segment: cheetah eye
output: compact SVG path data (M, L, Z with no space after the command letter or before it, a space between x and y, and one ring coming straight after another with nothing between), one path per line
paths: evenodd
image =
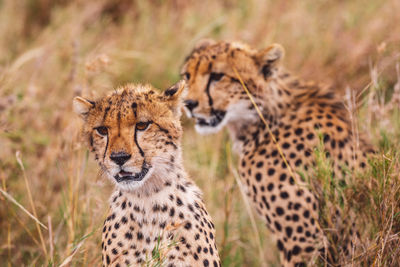
M187 73L187 72L183 74L184 79L188 80L186 81L190 80L191 75L189 74L191 73Z
M108 131L107 127L103 126L102 126L95 128L95 129L99 135L103 136L107 136L108 135Z
M138 122L136 125L136 129L140 131L143 131L147 129L151 122L149 121L145 122Z

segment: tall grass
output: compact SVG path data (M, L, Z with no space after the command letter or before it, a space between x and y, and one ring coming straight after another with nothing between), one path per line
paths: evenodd
M358 132L367 134L378 148L378 156L371 160L371 172L354 176L354 182L343 190L348 206L352 207L363 223L365 231L361 234L368 239L363 253L356 260L377 266L394 266L399 260L399 152L400 131L399 108L400 98L399 71L396 67L400 54L400 4L397 0L375 1L251 1L235 0L213 1L104 1L68 1L0 0L0 188L30 213L35 220L1 193L0 196L0 266L60 266L99 265L101 258L100 228L106 215L107 200L112 190L111 184L97 177L97 167L78 137L80 122L72 112L71 102L74 95L98 96L125 82L150 82L161 89L166 88L178 79L179 66L196 41L203 37L232 40L238 39L260 48L272 42L281 43L286 49L285 66L306 78L333 84L341 94L347 86L358 95ZM235 166L235 156L230 153L228 135L223 132L211 137L198 136L194 131L191 122L183 118L185 129L183 145L186 168L204 192L206 204L216 224L218 243L224 266L279 266L277 252L268 232L258 219L253 227L231 168ZM47 229L36 225L42 222ZM20 160L15 155L18 150Z

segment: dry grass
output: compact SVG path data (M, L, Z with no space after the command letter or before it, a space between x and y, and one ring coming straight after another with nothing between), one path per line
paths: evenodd
M100 261L100 228L106 213L107 200L112 188L108 183L97 177L97 167L78 139L79 119L71 112L71 102L74 95L100 95L119 84L134 81L149 82L162 89L177 81L180 63L198 38L209 36L219 39L239 39L260 48L272 42L281 43L286 49L285 66L306 78L335 84L342 93L347 86L364 97L357 101L360 107L359 132L366 132L380 149L377 158L371 161L372 172L354 177L354 184L345 190L348 202L363 220L365 227L364 235L369 240L364 253L357 260L367 266L396 266L399 260L400 204L399 200L400 96L399 69L396 65L400 58L400 3L395 0L377 1L259 1L230 0L220 1L131 1L127 0L109 1L22 0L18 1L0 0L0 188L30 212L36 221L1 193L0 201L0 265L11 266L62 265L67 266L98 265ZM219 247L225 266L278 266L278 256L265 228L256 219L259 235L255 233L230 167L229 139L224 132L212 137L198 136L193 130L191 122L184 120L185 134L183 142L186 167L203 191L207 205L217 226ZM20 150L20 165L15 155ZM263 260L259 255L260 250L264 251ZM48 228L40 227L38 220Z

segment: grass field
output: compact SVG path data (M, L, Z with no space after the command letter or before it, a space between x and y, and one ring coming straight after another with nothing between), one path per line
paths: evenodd
M79 139L80 120L72 111L72 98L77 95L97 97L125 82L148 82L163 90L179 79L179 67L197 40L204 37L244 41L259 49L273 42L282 44L286 50L285 66L305 78L334 85L343 97L357 96L355 101L347 101L355 126L372 140L378 151L377 157L371 160L369 173L352 174L354 182L342 190L346 203L333 203L344 208L351 207L364 224L362 235L366 241L363 254L354 259L353 266L398 266L400 259L400 6L399 0L347 1L310 0L296 1L226 0L222 1L166 0L137 1L31 0L0 0L0 189L0 266L98 266L101 260L101 226L107 212L107 202L112 189L111 185L98 177L96 164ZM258 219L252 224L252 215L248 212L234 176L236 165L227 134L223 132L213 136L200 136L195 133L191 122L183 118L185 128L183 146L186 168L203 191L206 204L216 224L218 244L224 266L279 266L278 254L268 232ZM322 165L318 177L323 179L326 171Z

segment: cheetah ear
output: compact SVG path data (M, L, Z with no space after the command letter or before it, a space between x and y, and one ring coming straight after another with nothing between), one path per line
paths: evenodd
M264 77L265 78L267 78L271 76L279 63L284 56L284 49L281 45L277 44L273 44L268 47L260 51L254 56L256 63L260 66L260 70Z
M194 48L194 50L202 49L207 47L216 43L216 41L212 39L208 38L204 38L204 39L199 40L196 44Z
M184 80L180 80L180 81L173 85L171 87L164 91L163 96L164 99L168 106L175 115L179 117L181 116L181 111L183 104L183 99L184 95L186 92L185 87L186 89L186 83Z
M84 119L86 119L90 109L95 106L95 102L86 99L78 96L73 99L73 106L74 112L81 116Z

